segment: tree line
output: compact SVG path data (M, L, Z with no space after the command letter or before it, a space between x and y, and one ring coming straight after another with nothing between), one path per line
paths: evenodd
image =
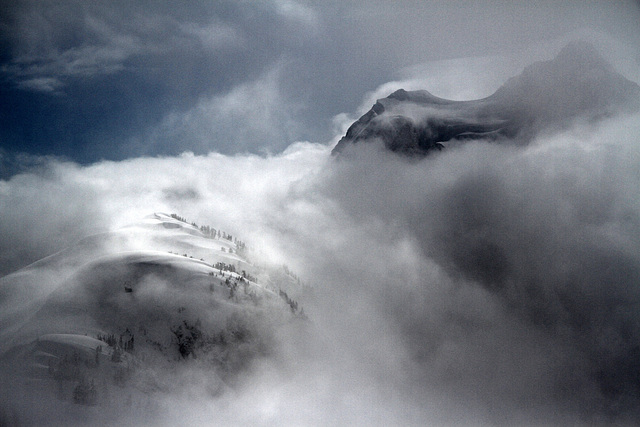
M205 237L211 238L224 239L232 242L236 244L237 248L242 250L246 249L246 245L244 241L239 240L226 232L218 229L218 230L208 225L197 226L199 225L194 222L189 223L186 218L180 216L174 213L170 213L170 217L177 220L191 225L198 229L202 232Z

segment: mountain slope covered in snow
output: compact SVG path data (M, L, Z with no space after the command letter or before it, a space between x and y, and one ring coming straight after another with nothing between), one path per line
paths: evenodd
M255 266L248 261L246 245L231 236L187 223L175 215L153 214L137 224L109 233L88 237L76 245L0 280L0 339L2 343L0 362L12 376L3 379L5 384L12 384L39 406L78 405L87 407L117 404L137 408L144 407L154 393L168 392L189 380L179 377L180 365L195 364L206 371L208 387L213 394L223 393L236 376L262 355L269 353L277 330L292 322L302 322L306 317L302 308L291 296L300 294L299 279L274 267ZM40 424L45 416L36 410L26 422ZM2 399L7 405L15 399L5 387ZM65 416L82 410L74 409Z

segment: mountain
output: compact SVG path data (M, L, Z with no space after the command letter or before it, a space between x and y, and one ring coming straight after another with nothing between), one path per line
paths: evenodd
M256 266L248 260L250 251L243 242L211 228L188 223L178 216L157 213L122 229L87 237L73 246L0 279L0 379L6 386L0 394L0 401L12 408L22 407L26 402L15 402L16 396L28 396L41 411L19 413L20 423L40 425L60 407L65 406L59 424L75 424L67 415L83 411L77 407L145 406L154 394L166 392L186 386L181 367L186 365L206 373L206 385L213 395L224 393L236 376L275 345L273 337L279 328L307 318L297 300L303 290L299 280L285 267ZM0 417L0 423L13 423ZM87 413L78 415L86 421Z
M398 90L387 97L378 100L371 109L350 126L345 135L333 149L332 154L337 155L347 147L360 142L382 141L385 147L391 151L411 156L422 156L435 149L440 151L446 142L456 140L485 139L495 140L507 138L521 144L531 140L541 129L561 127L578 117L583 117L589 120L605 117L621 110L640 108L640 86L617 73L600 55L593 46L585 42L572 42L560 51L554 59L535 63L525 68L521 74L510 79L492 95L483 99L467 101L454 101L437 97L425 90L413 91Z

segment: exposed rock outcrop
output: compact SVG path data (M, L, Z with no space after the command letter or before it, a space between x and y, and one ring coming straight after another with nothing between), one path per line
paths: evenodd
M367 113L354 122L332 152L336 156L348 146L361 142L380 141L391 151L411 156L422 156L435 149L440 150L445 142L455 140L508 138L518 143L526 143L542 129L563 126L578 117L594 120L611 115L621 110L640 108L640 86L624 77L614 70L588 42L573 42L566 46L554 59L535 63L525 68L521 74L510 79L492 95L483 99L468 101L456 101L439 98L426 91L406 91L401 89L378 101Z

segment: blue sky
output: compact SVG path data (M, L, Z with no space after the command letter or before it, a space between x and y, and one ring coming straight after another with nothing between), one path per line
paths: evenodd
M342 113L353 114L368 93L390 80L398 79L408 67L445 59L498 55L515 55L531 46L581 31L597 32L627 45L638 43L640 8L637 2L580 1L558 2L420 1L387 1L315 2L280 0L267 1L135 2L115 1L109 2L64 0L60 1L3 1L0 22L0 171L4 177L44 156L57 156L83 164L143 156L176 155L188 150L201 155L212 151L227 154L280 152L296 140L328 143L335 134L334 117Z

